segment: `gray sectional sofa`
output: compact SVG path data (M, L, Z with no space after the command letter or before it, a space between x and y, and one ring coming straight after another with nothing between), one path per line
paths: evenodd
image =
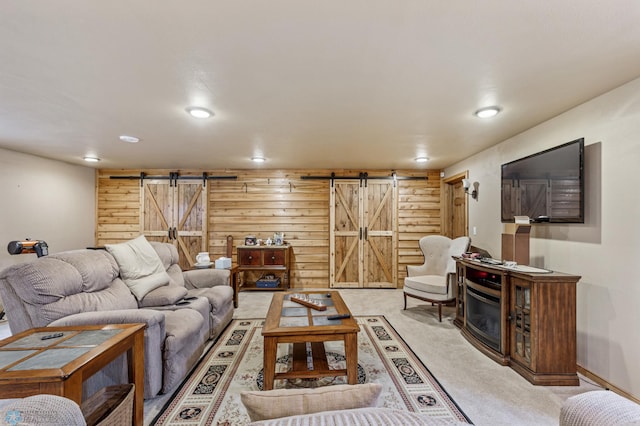
M146 399L171 391L180 383L199 359L208 340L216 338L233 318L233 291L229 283L229 271L210 269L183 272L178 264L177 248L170 244L143 241L136 239L157 254L161 262L161 274L165 282L142 295L134 296L121 271L122 262L111 254L117 251L83 249L58 253L9 267L0 272L0 293L12 334L34 327L122 323L145 323L145 384L144 394ZM88 396L102 387L126 382L126 360L122 357L89 379L85 384L84 394Z

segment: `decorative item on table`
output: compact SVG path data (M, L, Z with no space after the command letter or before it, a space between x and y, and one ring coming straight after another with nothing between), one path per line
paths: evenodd
M293 294L289 297L291 301L298 303L318 311L325 311L328 307L319 299L314 299L305 294Z
M255 236L253 235L247 235L249 236L245 236L244 243L247 246L253 246L257 245L257 240Z
M223 257L221 257L215 260L215 268L218 269L226 269L231 268L231 258Z
M280 277L277 277L273 274L265 274L260 277L256 282L256 287L261 288L275 288L279 286L280 284Z
M468 259L478 259L481 257L482 257L480 253L474 252L467 252L462 254L462 257Z
M284 233L282 232L278 233L274 233L274 238L273 238L275 245L283 245L284 243Z
M198 268L209 268L212 264L210 257L208 252L201 252L196 255L196 260L195 267Z
M271 238L267 238L266 240L266 244L267 246L271 246L272 244L272 240Z

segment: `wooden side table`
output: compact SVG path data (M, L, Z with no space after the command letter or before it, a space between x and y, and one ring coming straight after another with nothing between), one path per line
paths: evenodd
M135 385L133 407L134 414L133 425L143 425L144 365L144 334L145 324L106 325L55 327L46 327L30 329L0 341L0 398L21 398L38 394L50 394L67 397L82 406L82 386L84 381L122 354L127 353L129 381ZM43 340L42 337L61 334L61 336Z

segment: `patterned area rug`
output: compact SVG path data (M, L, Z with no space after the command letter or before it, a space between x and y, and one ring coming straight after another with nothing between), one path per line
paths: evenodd
M244 320L234 320L192 373L178 390L159 416L154 421L154 425L225 425L246 425L250 420L240 399L240 392L244 390L261 390L263 382L262 359L263 339L261 335L263 320L248 319ZM358 383L376 382L384 386L378 402L378 406L424 413L439 418L471 422L383 316L357 317L361 330L358 334ZM346 376L316 379L276 380L273 388L315 387L346 383ZM326 342L325 347L330 367L345 368L344 348L342 342ZM286 371L290 366L292 345L279 345L276 371Z

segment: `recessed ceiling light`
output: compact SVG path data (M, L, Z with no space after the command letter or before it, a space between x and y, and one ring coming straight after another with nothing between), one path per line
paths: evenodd
M212 113L212 112L205 108L201 107L187 107L186 110L191 116L198 118L208 118L215 114Z
M428 161L430 159L427 157L418 157L413 161L420 163L424 163Z
M118 137L121 141L129 143L136 143L140 141L140 138L134 136L126 135L122 135Z
M475 115L480 118L490 118L496 116L501 110L501 108L497 106L492 106L488 107L482 108L475 112Z
M255 156L257 157L252 157L251 160L255 162L264 162L267 160L263 157Z
M100 160L99 158L91 156L87 156L83 157L84 161L89 162L99 162Z

